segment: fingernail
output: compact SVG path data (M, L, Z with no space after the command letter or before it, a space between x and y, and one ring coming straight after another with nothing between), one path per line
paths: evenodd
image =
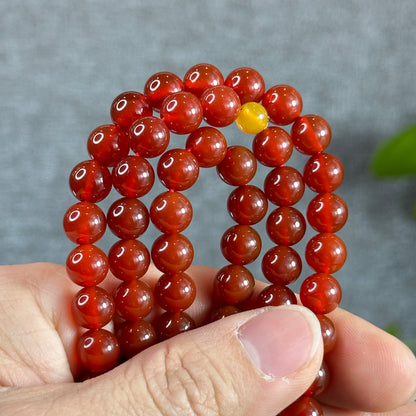
M275 378L281 378L290 375L307 364L316 353L321 341L319 323L311 311L299 306L293 305L269 309L245 322L238 330L238 336L245 350L256 367L265 375Z

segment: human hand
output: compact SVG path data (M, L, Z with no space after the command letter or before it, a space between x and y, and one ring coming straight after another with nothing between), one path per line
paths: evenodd
M107 373L82 383L73 383L74 375L79 371L74 352L79 329L72 319L69 304L77 288L66 276L65 267L51 264L0 266L0 397L0 414L4 416L35 415L153 415L239 415L274 416L304 392L312 382L322 360L322 341L318 322L307 309L297 306L260 309L240 313L175 337L151 347ZM379 416L408 416L416 414L416 404L410 400L416 391L416 359L400 341L352 314L339 308L329 315L337 327L337 345L326 357L332 378L326 391L319 399L327 416L367 416L375 412L383 412ZM198 296L188 313L199 323L203 322L209 311L214 269L195 266L188 271L197 284ZM154 285L159 273L152 269L143 279ZM109 277L106 285L115 287L117 280ZM265 284L258 282L258 291Z

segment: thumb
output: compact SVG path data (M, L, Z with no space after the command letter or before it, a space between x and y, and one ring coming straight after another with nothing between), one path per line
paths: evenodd
M89 401L90 415L105 409L111 415L134 415L138 414L155 415L251 415L264 416L278 413L298 398L313 381L322 361L322 346L320 325L313 313L303 307L291 305L243 312L177 336L148 349L112 371L85 384L77 398L78 404L81 396Z

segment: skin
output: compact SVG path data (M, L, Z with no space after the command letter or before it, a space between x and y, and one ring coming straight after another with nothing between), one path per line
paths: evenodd
M72 320L69 307L72 297L80 288L68 279L63 265L39 263L31 265L0 266L0 414L5 416L30 414L35 416L96 414L123 415L240 415L273 416L296 399L311 384L322 357L321 345L308 364L284 380L269 381L261 377L244 354L235 354L239 347L235 337L226 337L240 321L260 312L248 311L181 335L149 348L106 374L81 383L73 383L74 378L80 370L74 354L75 340L81 331ZM335 349L325 357L332 377L326 392L319 398L326 416L407 416L416 415L416 404L412 401L416 392L416 360L410 350L400 341L353 314L339 308L330 314L337 328L337 341ZM195 265L188 272L196 282L198 296L188 313L199 323L203 323L210 311L214 269ZM153 269L143 278L153 286L160 273ZM113 290L119 282L110 275L105 282L106 289ZM257 281L256 292L266 285ZM165 370L162 374L156 371L162 364Z

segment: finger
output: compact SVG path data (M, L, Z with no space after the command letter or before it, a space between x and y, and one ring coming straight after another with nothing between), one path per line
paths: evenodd
M387 412L378 413L373 413L357 411L341 409L337 409L329 407L323 406L325 416L412 416L416 415L416 402L412 402L405 405L395 409Z

